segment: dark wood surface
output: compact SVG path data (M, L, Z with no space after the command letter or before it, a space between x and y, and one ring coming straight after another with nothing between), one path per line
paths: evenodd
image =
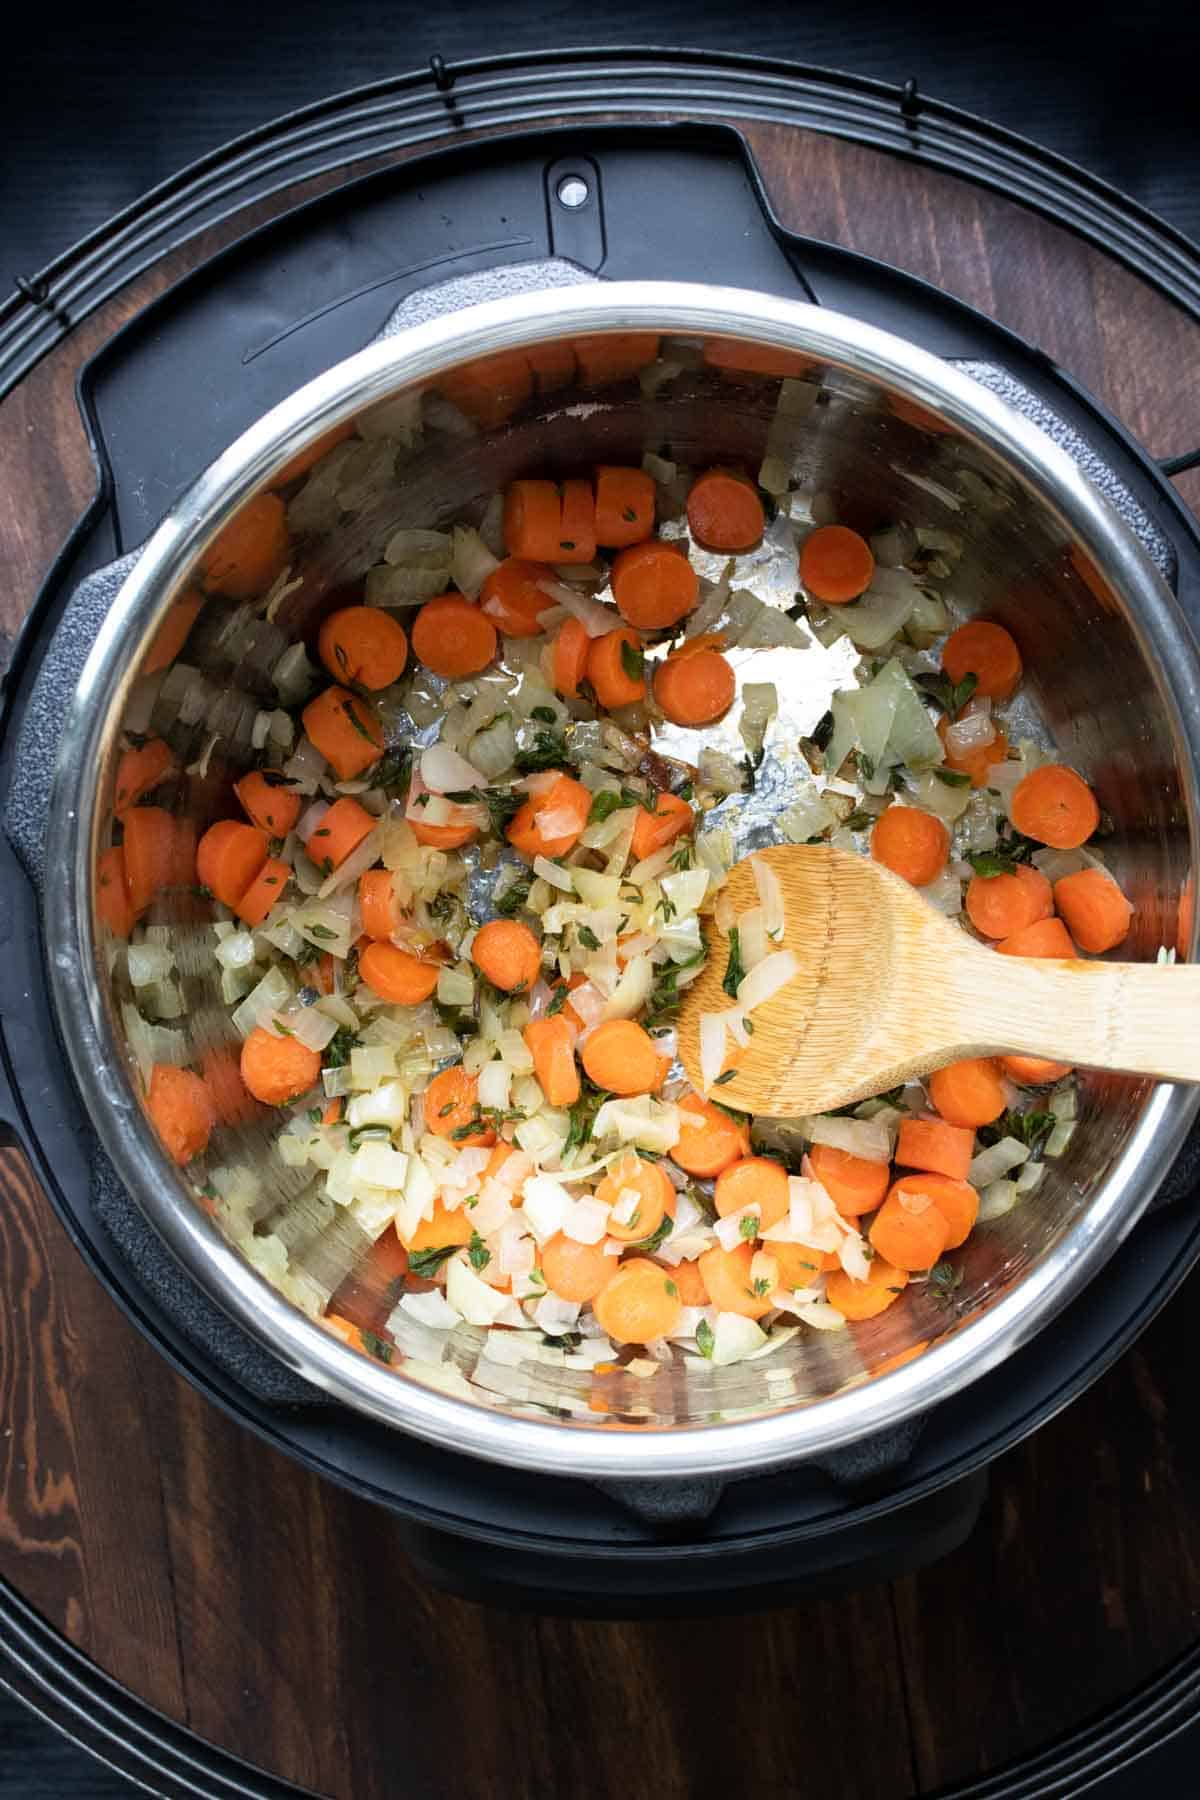
M390 1517L305 1473L226 1418L165 1367L86 1271L17 1152L0 1159L0 1572L67 1638L150 1704L259 1766L337 1800L584 1794L591 1800L740 1793L798 1796L814 1790L846 1800L898 1800L993 1767L1106 1709L1195 1640L1200 1623L1200 1452L1191 1399L1193 1276L1129 1355L1079 1402L995 1467L988 1510L970 1543L935 1568L892 1584L747 1619L616 1624L517 1618L431 1593L412 1574ZM959 183L829 140L752 126L755 151L784 222L912 269L1026 334L1087 383L1158 456L1189 448L1200 438L1200 331L1135 278L1051 225ZM0 522L0 626L11 632L93 485L71 387L80 362L158 289L217 246L214 232L80 326L0 408L0 460L8 495ZM1180 483L1200 503L1200 478Z

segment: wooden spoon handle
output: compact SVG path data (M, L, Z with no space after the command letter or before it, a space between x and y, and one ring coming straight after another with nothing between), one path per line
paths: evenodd
M1200 1083L1200 965L1125 964L1083 960L1067 963L1019 958L1001 959L986 951L965 959L950 983L963 1039L1049 1059L1179 1081ZM999 961L1007 963L1002 980L997 980Z

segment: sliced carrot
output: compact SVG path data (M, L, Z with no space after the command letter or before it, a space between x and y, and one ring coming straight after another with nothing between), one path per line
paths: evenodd
M125 820L123 851L124 870L130 907L135 917L143 913L158 893L173 883L176 870L177 840L177 822L173 814L163 808L151 806L133 808Z
M562 507L559 539L555 562L566 565L592 563L596 553L595 501L591 483L581 479L572 479L562 483Z
M665 715L676 724L695 727L715 722L727 712L736 695L736 679L731 665L719 651L707 648L693 653L685 651L670 655L658 665L653 682L655 700Z
M261 493L245 503L205 553L199 569L200 585L208 590L219 592L235 600L251 599L265 593L279 576L288 560L290 545L284 503L274 493Z
M371 939L379 941L389 940L397 922L392 872L386 868L366 871L360 878L358 888L359 906L364 930Z
M936 1263L946 1246L949 1230L946 1220L931 1198L919 1192L893 1190L875 1216L868 1233L869 1242L877 1254L894 1267L912 1272L928 1270Z
M943 823L932 815L916 809L894 804L887 809L876 822L871 835L871 856L918 888L932 882L946 865L949 849L949 836Z
M866 1281L856 1281L840 1270L830 1274L826 1283L825 1296L828 1302L849 1321L860 1322L879 1315L897 1300L909 1281L908 1271L891 1266L880 1254L871 1261Z
M908 1118L900 1124L895 1157L896 1164L903 1168L932 1172L960 1180L965 1179L975 1152L974 1129L935 1120Z
M473 1227L470 1213L466 1206L448 1210L439 1199L434 1204L432 1216L419 1222L414 1232L400 1241L410 1256L422 1251L468 1245L473 1234Z
M974 1188L965 1180L933 1172L919 1172L901 1176L892 1186L888 1196L905 1196L905 1205L911 1205L912 1195L923 1195L929 1198L941 1216L946 1228L945 1249L959 1248L974 1227L978 1214L979 1198Z
M808 1156L813 1176L825 1189L842 1216L853 1217L871 1211L882 1202L888 1185L889 1173L887 1164L876 1163L828 1145L814 1144Z
M779 1223L789 1214L789 1177L783 1165L768 1158L752 1156L740 1159L721 1172L716 1182L714 1196L717 1213L723 1217L751 1206L758 1206L760 1230L765 1230Z
M284 838L294 827L301 811L301 800L286 777L278 771L251 771L236 783L234 790L248 817L254 825L276 838Z
M510 351L479 359L439 378L438 385L445 398L486 428L493 429L505 423L531 396L533 389L533 372L528 359L521 351Z
M157 1063L152 1069L147 1098L147 1107L160 1139L174 1161L182 1167L206 1150L217 1117L212 1098L202 1078L190 1070Z
M713 468L696 478L690 488L686 502L689 527L694 539L706 549L732 553L746 552L760 542L765 526L765 511L754 484L742 475L730 470Z
M673 1161L685 1172L701 1178L717 1177L736 1160L750 1155L749 1132L747 1126L695 1094L689 1094L679 1104L680 1138L670 1153Z
M689 1307L704 1307L711 1302L697 1259L686 1259L673 1267L673 1275L682 1305Z
M373 941L359 955L359 972L361 979L384 999L394 1004L410 1006L418 1005L429 999L438 984L439 964L424 961L389 943Z
M1029 773L1018 785L1012 796L1011 815L1014 826L1025 835L1051 847L1061 849L1078 848L1093 834L1100 822L1099 808L1091 789L1075 771L1063 765L1045 764Z
M450 680L458 680L482 671L496 657L498 641L495 627L476 605L461 596L447 593L428 602L418 611L411 629L413 653L428 669Z
M368 812L352 796L342 796L329 807L305 842L306 853L323 873L329 874L339 867L376 827L378 820Z
M618 549L639 543L651 535L655 521L656 487L653 477L640 468L601 465L597 468L595 478L595 534L597 544L603 548Z
M580 684L586 676L588 656L591 640L581 621L572 617L564 621L554 641L552 668L552 679L555 691L565 698L578 698Z
M634 377L658 356L660 339L657 334L629 332L581 336L574 341L579 383L584 388L609 385Z
M115 816L120 819L147 793L174 771L177 765L172 750L161 738L149 738L138 748L131 748L123 752L119 760L116 774L113 810Z
M294 1036L277 1036L258 1025L243 1044L240 1062L242 1080L250 1093L264 1104L278 1106L286 1103L308 1092L320 1080L321 1056Z
M302 714L304 729L312 743L343 781L355 779L376 763L384 750L383 731L374 712L367 703L340 686L331 686L307 705Z
M554 600L536 584L552 572L543 565L509 556L485 578L480 595L480 609L503 635L515 638L533 638L542 632L541 615L554 606Z
M247 1091L240 1072L240 1047L226 1043L211 1047L202 1057L202 1072L219 1122L230 1127L240 1126L262 1115L260 1105Z
M938 721L937 730L943 744L945 767L955 772L968 774L973 788L982 788L989 785L991 768L1007 759L1008 737L1000 727L994 726L994 735L991 742L964 751L955 749L945 741L952 722L946 716Z
M620 1264L615 1273L595 1298L593 1304L597 1321L614 1343L648 1343L667 1335L677 1327L682 1306L673 1272L643 1258L633 1258Z
M1013 637L1004 627L986 620L972 620L960 627L947 638L942 651L942 666L951 681L957 685L970 673L976 676L975 694L1001 702L1011 697L1021 679L1022 663L1019 650Z
M841 525L827 525L816 528L802 543L799 558L799 577L804 587L817 599L827 604L843 604L858 598L868 587L874 575L875 560L868 543L859 533Z
M134 923L135 916L127 885L124 851L121 846L113 846L101 853L97 860L96 873L96 906L99 917L114 935L122 939L128 939Z
M745 1242L728 1251L717 1245L702 1253L697 1260L713 1306L722 1312L733 1312L752 1319L758 1319L773 1308L769 1294L757 1292L751 1273L754 1249L750 1242Z
M370 691L383 690L399 678L407 663L408 644L404 629L390 613L378 607L350 606L330 614L322 624L319 635L319 654L324 665L336 682L355 682Z
M591 639L588 648L587 677L601 706L610 710L643 701L646 695L643 648L638 633L627 627Z
M424 1094L425 1128L438 1136L453 1138L454 1142L474 1146L489 1147L495 1143L495 1132L482 1123L478 1098L478 1080L459 1065L451 1067L434 1076Z
M473 939L470 958L492 985L504 992L517 993L529 991L541 970L541 948L537 938L528 926L517 920L500 918L483 925Z
M223 904L234 911L268 859L269 841L267 834L256 827L233 820L222 820L211 826L200 840L197 853L197 873L199 881Z
M575 1031L570 1022L559 1014L530 1021L522 1035L534 1063L534 1072L549 1105L556 1108L570 1107L579 1099L581 1087L575 1056Z
M644 1028L632 1020L608 1020L595 1028L582 1047L581 1056L587 1076L599 1088L618 1095L628 1096L652 1092L659 1082L659 1059L654 1042Z
M1006 938L1041 920L1052 916L1054 908L1051 884L1040 871L1028 864L1018 864L1012 872L989 876L974 875L968 885L965 903L970 922L982 936L997 939Z
M613 562L611 579L614 599L620 612L629 624L644 630L661 629L677 624L695 607L699 593L699 578L682 547L676 544L651 539L637 542L619 552Z
M991 1123L1005 1111L1006 1101L1003 1081L995 1061L989 1058L970 1058L955 1062L932 1072L927 1083L933 1106L948 1125L974 1129Z
M694 828L695 816L691 807L679 796L669 793L658 793L655 797L653 811L644 807L638 808L632 844L632 854L635 861L640 861L673 842L681 835L690 834Z
M354 435L356 425L352 419L328 430L306 449L298 453L273 477L275 488L283 488L307 473L337 445Z
M526 347L523 353L532 372L539 394L554 391L571 384L576 374L576 357L574 348L569 339Z
M478 836L478 826L473 823L434 825L418 819L407 821L418 842L425 846L445 850L458 849Z
M1023 1086L1041 1086L1060 1080L1072 1072L1072 1066L1047 1059L1015 1055L1006 1055L999 1058L1000 1066L1009 1079Z
M514 816L507 829L508 841L531 861L538 855L550 858L567 854L575 845L586 824L592 800L589 790L581 783L564 774L540 792L531 795Z
M596 1188L595 1198L604 1206L615 1207L625 1193L636 1193L637 1202L629 1220L622 1222L610 1217L607 1228L609 1237L628 1243L638 1242L654 1236L666 1216L674 1217L676 1202L675 1188L661 1166L629 1151L613 1164Z
M246 890L233 910L243 922L252 928L259 926L282 897L292 874L291 864L279 859L269 859Z
M206 597L199 589L187 589L173 600L141 666L141 674L146 675L160 671L174 661L183 647L199 614L206 602Z
M1100 954L1122 943L1128 935L1133 908L1116 882L1105 870L1089 868L1061 878L1053 886L1054 903L1076 944L1087 953Z
M592 1301L611 1280L617 1268L613 1258L606 1254L603 1240L595 1244L578 1243L559 1232L544 1242L540 1252L540 1266L548 1288L563 1299L581 1305Z
M1000 954L1039 958L1072 959L1077 958L1077 950L1066 928L1058 918L1046 918L1026 927L1000 942L995 947Z
M777 1287L792 1290L811 1286L819 1274L840 1268L840 1263L836 1252L825 1252L810 1246L792 1243L771 1243L768 1248L778 1267Z
M521 560L544 564L553 564L559 561L559 543L562 533L562 500L557 484L548 480L519 480L511 483L505 494L502 528L505 545L510 555Z
M328 1102L322 1114L321 1123L323 1127L328 1128L339 1123L342 1116L342 1100L336 1097Z

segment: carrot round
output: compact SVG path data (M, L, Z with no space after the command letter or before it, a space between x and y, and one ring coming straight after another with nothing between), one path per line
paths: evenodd
M301 812L301 800L287 779L276 771L252 771L236 782L234 790L250 821L272 837L283 838L293 829Z
M1009 1079L1022 1086L1042 1086L1062 1079L1072 1072L1073 1066L1047 1059L1016 1055L1005 1055L999 1058L1000 1066Z
M411 1254L427 1250L445 1248L449 1246L465 1246L470 1243L473 1232L470 1212L465 1206L450 1210L439 1200L434 1203L432 1216L428 1219L422 1219L412 1233L401 1241L406 1253Z
M500 918L483 925L473 938L471 960L492 985L504 992L515 993L529 991L541 970L541 948L537 938L528 926L517 920Z
M982 936L995 939L1007 938L1031 925L1052 916L1054 908L1051 884L1041 872L1028 864L1018 864L1012 873L1003 873L992 876L973 876L967 887L965 905L970 922Z
M304 474L341 442L354 435L356 425L352 419L328 430L306 449L295 456L273 477L275 488L284 488Z
M676 1202L675 1189L661 1166L627 1151L608 1171L596 1188L596 1198L602 1205L614 1207L624 1191L637 1193L637 1204L630 1219L623 1224L610 1217L607 1228L609 1236L622 1242L638 1242L653 1236L667 1215L674 1216Z
M1000 954L1038 958L1075 959L1077 954L1076 946L1059 918L1046 918L1026 927L1000 942L995 947Z
M511 556L528 562L554 564L560 561L559 548L562 519L562 500L556 484L548 480L519 480L511 483L505 495L502 528L505 545Z
M438 384L445 397L484 427L493 429L505 423L519 407L529 399L533 388L533 373L528 359L522 352L510 351L479 359L440 378Z
M649 1093L657 1087L659 1079L659 1059L654 1042L644 1028L632 1020L609 1020L596 1027L582 1047L581 1054L585 1071L595 1086L615 1094L625 1096Z
M120 819L142 798L170 774L176 767L174 755L170 748L161 738L151 738L138 748L131 748L123 752L119 760L116 774L113 810L115 816Z
M422 845L443 850L457 849L472 841L478 834L478 826L472 823L434 825L417 818L407 821L417 840Z
M96 872L96 906L99 917L118 938L127 939L132 929L135 916L127 884L124 849L120 846L113 846L101 853L97 859Z
M949 849L949 838L945 826L931 814L900 805L892 805L878 818L871 835L871 856L915 886L922 887L934 880L946 865Z
M152 1068L146 1105L160 1139L174 1161L182 1167L206 1150L217 1117L212 1097L202 1078L192 1071L165 1064L157 1064Z
M320 628L318 647L322 663L336 682L355 682L371 691L384 689L396 681L407 664L408 644L404 629L391 614L377 607L353 606L340 609L327 617Z
M1056 907L1076 944L1087 953L1100 954L1122 943L1128 935L1133 908L1116 882L1107 872L1096 868L1089 868L1061 878L1054 885L1053 894Z
M436 1135L451 1138L455 1143L488 1148L495 1143L495 1132L482 1122L478 1100L478 1080L458 1064L436 1074L424 1093L425 1128Z
M558 545L553 561L560 564L583 564L593 562L597 549L595 514L595 502L591 484L588 480L574 479L562 483L561 518Z
M575 1056L575 1032L570 1022L560 1014L530 1021L523 1033L524 1041L534 1061L534 1072L549 1105L556 1108L570 1107L579 1099L581 1087Z
M155 673L165 668L176 659L183 647L195 621L206 602L206 596L198 589L188 589L175 598L155 636L141 666L141 674Z
M740 1159L722 1172L716 1182L714 1196L717 1213L723 1217L751 1206L758 1205L760 1232L779 1223L787 1216L789 1208L788 1174L783 1165L767 1158L752 1156Z
M764 508L754 485L742 475L724 469L711 469L698 477L691 485L686 503L689 528L696 541L706 549L734 553L748 551L760 542L765 526Z
M654 697L664 714L675 723L684 726L701 726L719 720L732 704L736 694L736 679L731 665L719 651L707 647L689 654L686 649L669 656L659 664L654 677Z
M713 1306L719 1311L736 1313L752 1319L758 1319L773 1308L770 1296L755 1291L751 1275L754 1247L745 1241L729 1252L717 1245L702 1253L697 1260Z
M437 986L439 965L424 961L389 943L373 941L361 953L359 959L359 973L362 980L385 1000L398 1005L418 1005L429 999Z
M597 546L609 549L618 549L641 542L652 534L655 520L656 485L652 476L638 468L600 465L595 474L595 535Z
M160 891L174 882L177 832L177 820L168 810L154 806L134 807L127 816L124 825L123 864L130 906L134 916L141 915Z
M536 584L550 572L543 565L510 556L485 578L480 595L480 609L501 633L512 638L533 638L542 632L541 615L554 606L554 600Z
M307 705L302 714L304 729L314 746L343 781L355 779L376 763L384 750L383 732L376 715L366 703L340 686L331 686Z
M991 1123L1004 1112L1006 1103L1003 1082L995 1061L988 1058L970 1058L955 1062L932 1072L927 1083L932 1103L939 1114L949 1125L973 1129Z
M888 1165L874 1162L828 1145L816 1144L811 1149L809 1159L813 1176L825 1189L842 1216L853 1217L871 1211L882 1202L887 1189L889 1174Z
M676 545L657 540L635 543L618 554L613 563L611 576L613 595L619 611L629 624L643 630L663 629L677 623L695 608L699 593L699 578L683 550Z
M223 904L234 911L268 859L269 841L266 833L253 826L232 820L222 820L210 827L199 842L196 863L198 880Z
M420 662L435 673L451 680L457 680L481 672L496 656L498 639L495 627L475 604L458 595L445 594L426 603L418 612L411 628L413 652Z
M580 683L585 679L591 639L581 621L572 617L564 621L554 641L552 656L552 681L556 692L565 698L578 698Z
M635 1258L621 1264L593 1302L596 1318L609 1338L616 1343L646 1343L667 1335L677 1327L682 1307L673 1273L644 1258Z
M368 870L359 878L358 895L363 929L367 936L376 941L388 941L396 925L396 912L392 873L389 869Z
M508 841L531 861L539 855L549 858L564 855L574 847L586 824L592 800L589 790L581 783L564 774L542 791L531 795L514 816L507 829Z
M986 620L972 620L960 627L947 638L942 651L942 667L953 683L960 684L969 673L976 676L975 694L999 701L1008 700L1015 691L1022 675L1022 663L1019 650L1011 634L1002 626Z
M909 1281L908 1271L891 1266L880 1254L871 1261L866 1281L856 1281L840 1269L830 1274L826 1282L825 1295L828 1302L849 1321L860 1322L879 1315L897 1300Z
M201 586L236 600L251 599L266 592L281 573L288 559L290 544L284 504L274 493L261 493L243 505L205 553L198 574Z
M776 1260L778 1271L777 1285L780 1289L792 1289L810 1287L819 1274L839 1268L840 1263L836 1252L826 1252L803 1244L771 1242L768 1253Z
M674 1266L673 1275L682 1305L689 1307L700 1307L710 1305L710 1298L697 1259L688 1259Z
M603 1241L595 1244L578 1243L559 1231L541 1246L540 1263L547 1287L564 1300L581 1305L593 1301L613 1277L617 1267L612 1257L606 1254Z
M250 1094L265 1104L276 1106L284 1104L309 1091L320 1080L321 1056L294 1036L277 1036L258 1025L243 1044L240 1062L241 1077Z
M932 1172L959 1180L965 1179L974 1155L975 1140L973 1129L941 1121L909 1118L901 1122L895 1156L896 1164L903 1168Z
M246 890L233 910L244 923L252 928L261 924L282 897L292 874L291 865L280 859L269 859Z
M593 334L578 337L574 342L579 384L584 387L605 386L633 377L656 358L659 348L659 337L652 333L621 333Z
M343 795L330 806L306 841L305 846L308 855L324 874L333 873L365 839L379 822L352 797Z
M941 1212L929 1196L909 1190L897 1192L894 1188L876 1214L868 1232L869 1241L876 1254L894 1267L913 1272L927 1270L936 1263L946 1246L950 1230Z
M591 639L589 644L586 674L600 705L609 710L643 701L646 695L643 646L637 633L632 628L624 627Z
M888 1196L926 1195L940 1214L946 1229L945 1249L959 1248L974 1227L978 1214L979 1198L974 1188L965 1180L933 1172L920 1172L901 1176L893 1184Z
M646 858L694 829L695 817L692 808L679 796L669 793L658 793L655 797L653 811L641 806L637 813L632 844L632 854L636 862Z
M1099 809L1091 789L1074 770L1060 764L1046 764L1032 771L1019 784L1012 795L1011 814L1013 825L1025 835L1051 847L1060 849L1078 848L1094 833L1100 821Z
M673 1161L686 1172L702 1179L718 1176L734 1162L751 1154L748 1127L695 1094L689 1094L679 1104L680 1138L670 1154Z
M943 744L945 767L953 771L967 774L974 789L989 786L991 767L1006 760L1008 751L1008 738L1001 728L995 726L992 742L966 750L955 749L945 741L952 721L944 717L938 721L937 730Z
M798 566L800 579L804 587L817 599L827 604L843 604L858 598L870 584L875 571L875 560L868 543L858 532L842 525L825 525L811 532L801 547Z

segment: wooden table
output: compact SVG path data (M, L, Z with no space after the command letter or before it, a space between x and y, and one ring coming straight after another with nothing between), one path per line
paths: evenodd
M992 1768L1106 1710L1195 1641L1200 1620L1200 1468L1191 1388L1194 1275L1122 1362L1067 1411L995 1466L985 1518L966 1547L919 1576L761 1616L706 1622L585 1623L514 1617L434 1594L414 1578L389 1515L306 1473L226 1418L165 1366L86 1271L19 1153L0 1153L0 1573L68 1640L149 1705L275 1775L337 1799L582 1795L592 1800L759 1792L777 1798L819 1791L846 1800L899 1800ZM1123 267L1037 216L949 177L815 134L752 123L746 129L778 212L790 228L876 255L955 293L1034 341L1099 396L1156 456L1184 452L1200 437L1200 328ZM157 292L272 211L275 201L249 210L165 261L73 331L0 407L0 457L8 496L0 523L0 626L11 634L94 483L71 389L79 364ZM1200 472L1179 481L1192 506L1200 502Z

